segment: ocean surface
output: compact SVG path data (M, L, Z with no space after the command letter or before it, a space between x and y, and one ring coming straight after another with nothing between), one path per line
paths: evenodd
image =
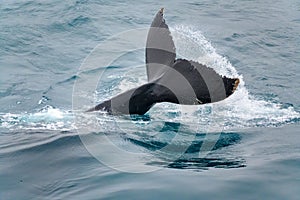
M53 0L36 1L20 0L9 0L0 2L0 199L197 199L299 199L300 193L300 37L300 2L296 0L285 1L257 0L250 1L216 0L192 1L155 1ZM144 116L110 116L104 113L84 113L83 111L98 103L119 93L144 83L146 79L144 60L144 38L155 14L161 7L165 7L165 19L171 30L177 50L177 56L198 61L229 77L239 77L241 82L236 92L229 98L219 103L196 106L182 106L166 103L156 105Z

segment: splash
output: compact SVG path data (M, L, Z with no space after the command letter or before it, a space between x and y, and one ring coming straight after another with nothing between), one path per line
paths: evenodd
M182 26L176 26L172 31L176 45L178 54L191 59L195 60L212 68L220 74L229 77L237 77L240 79L240 83L236 92L226 100L210 105L214 112L214 117L213 121L224 121L223 125L225 130L255 127L265 127L278 126L299 121L300 117L300 114L294 110L292 106L285 108L281 103L265 100L261 100L257 97L249 93L246 87L243 78L226 58L218 54L216 50L206 38L202 34L200 31L194 30L190 27ZM200 106L198 111L203 110Z

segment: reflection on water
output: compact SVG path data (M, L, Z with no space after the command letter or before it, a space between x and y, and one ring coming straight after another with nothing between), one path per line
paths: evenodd
M162 134L172 135L172 137L168 137L168 141L160 141L159 139L165 135L160 135L160 137L152 137L147 136L141 137L130 137L130 135L125 135L124 139L134 144L147 150L147 152L152 153L159 157L161 161L151 161L146 164L152 165L178 169L183 169L202 170L207 169L212 167L217 168L238 168L246 166L246 162L243 158L236 155L230 154L226 156L226 147L232 146L240 142L241 138L240 134L236 133L221 133L216 141L210 141L215 143L211 151L205 156L200 156L202 144L207 141L206 134L200 133L194 135L194 140L189 143L182 141L178 144L173 144L172 151L168 151L168 148L166 148L172 141L176 134L181 134L177 132L181 124L179 123L166 122L160 132ZM184 148L186 148L185 151L174 160L172 160L177 152L175 151L179 149L179 153ZM174 134L170 134L171 131Z

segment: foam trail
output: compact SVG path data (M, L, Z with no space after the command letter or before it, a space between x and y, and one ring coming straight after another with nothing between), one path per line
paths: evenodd
M44 108L38 111L31 113L19 113L21 114L6 113L0 114L0 128L4 128L14 130L19 129L23 129L56 130L71 130L75 128L73 122L73 118L72 113L68 111L64 111L50 106L45 106Z

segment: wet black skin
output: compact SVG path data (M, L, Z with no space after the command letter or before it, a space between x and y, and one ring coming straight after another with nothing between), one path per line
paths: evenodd
M176 59L176 49L171 34L163 17L163 8L156 15L149 30L147 39L145 56L148 80L148 83L133 89L127 91L101 103L94 107L88 110L88 112L101 110L106 111L111 114L135 114L142 115L146 113L155 103L168 102L179 104L192 105L211 103L220 101L230 96L236 89L239 83L239 78L227 78L216 73L213 69L194 61L190 61L183 59Z

